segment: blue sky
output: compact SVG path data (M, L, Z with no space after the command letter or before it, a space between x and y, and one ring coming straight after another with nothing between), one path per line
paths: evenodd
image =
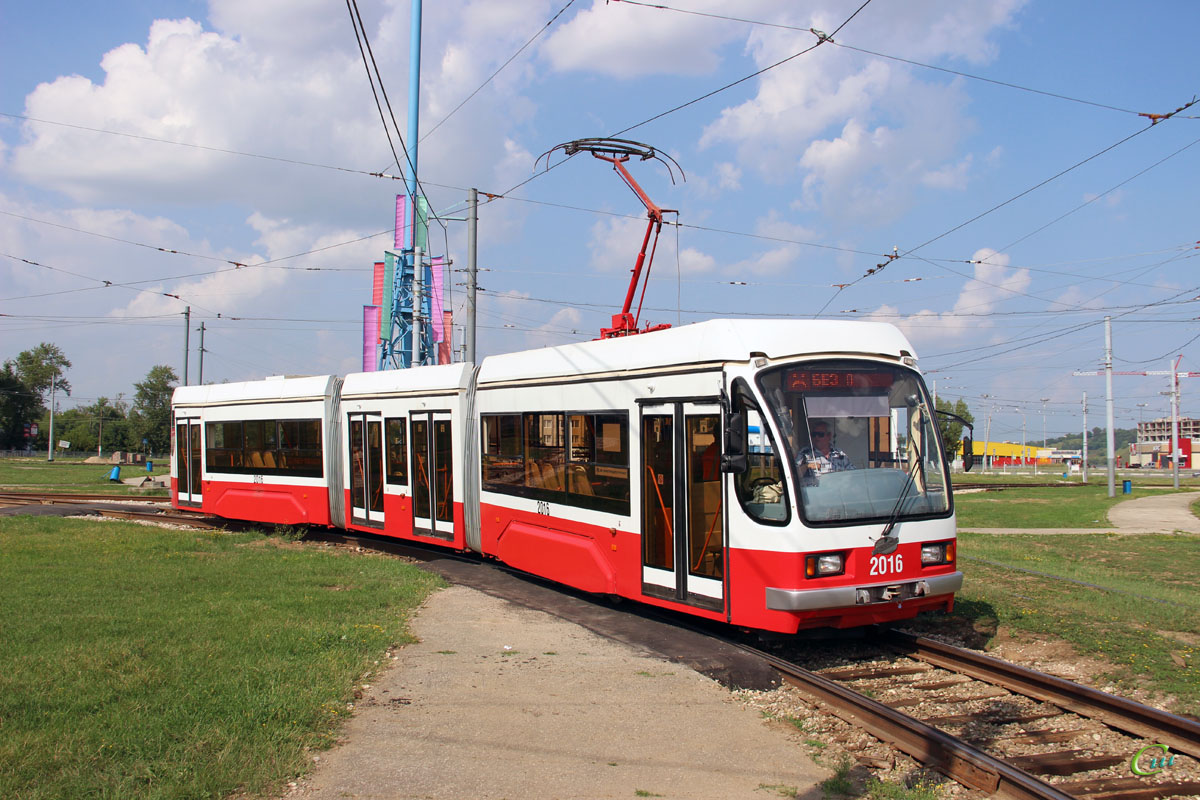
M688 178L675 184L651 161L631 168L656 203L680 212L661 240L642 320L672 323L746 314L894 321L910 336L940 396L963 397L994 440L1041 439L1043 423L1050 437L1081 428L1080 395L1089 393L1089 426L1103 425L1103 380L1070 374L1099 367L1103 354L1103 317L1112 315L1116 370L1155 371L1182 354L1181 369L1200 371L1200 279L1196 271L1200 104L1154 126L1142 114L1167 114L1200 94L1194 42L1200 7L1184 2L1117 3L1034 0L872 0L827 43L774 67L841 26L863 3L677 0L663 9L599 0L567 0L445 0L425 5L419 172L435 208L457 217L468 186L503 196L480 209L480 354L591 339L619 307L644 225L642 206L603 163L581 156L539 175L536 156L567 140L624 133L674 156ZM397 182L363 173L397 174L344 4L330 0L149 0L80 8L76 3L0 4L0 341L0 359L51 340L73 361L71 404L126 392L157 363L183 369L183 307L206 326L205 382L357 370L361 306L370 301L371 265L387 246ZM401 130L406 131L409 0L357 0ZM1119 426L1167 414L1166 377L1118 376L1114 391ZM450 218L432 233L435 246L465 266L465 225ZM1194 416L1199 381L1184 379L1182 410ZM762 70L761 74L646 124L639 123ZM450 112L533 37L533 43L457 111ZM189 379L197 380L197 333L193 330Z

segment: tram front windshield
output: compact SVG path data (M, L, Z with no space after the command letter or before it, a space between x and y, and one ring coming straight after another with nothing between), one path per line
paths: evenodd
M838 523L936 516L949 511L948 479L938 435L921 378L915 371L892 365L849 360L830 360L789 365L764 372L758 380L785 441L806 522L815 523Z

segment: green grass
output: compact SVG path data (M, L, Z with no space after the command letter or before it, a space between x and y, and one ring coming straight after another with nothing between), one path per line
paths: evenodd
M0 796L7 798L225 798L235 791L268 792L306 767L306 749L330 746L347 711L353 685L371 670L391 644L407 642L406 616L437 584L437 579L393 559L347 555L330 549L308 548L252 534L174 532L126 524L11 516L0 525Z
M1132 495L1118 495L1114 498L1107 497L1107 486L1079 485L1059 488L1010 488L980 492L956 493L954 499L958 526L962 528L1085 528L1104 527L1108 525L1107 511L1116 504L1133 498L1166 493L1164 489L1137 488Z
M1068 536L959 534L959 565L966 577L951 620L931 616L918 623L928 631L958 626L978 634L977 646L986 643L1000 626L1066 640L1081 654L1090 655L1114 665L1109 673L1094 678L1115 683L1125 689L1142 688L1178 698L1174 713L1200 714L1200 573L1200 537L1188 535L1149 535L1129 536L1084 534Z
M955 484L969 483L974 484L987 483L1004 484L1021 483L1038 484L1055 483L1075 485L1084 485L1078 472L1071 472L1068 478L1062 478L1063 468L1039 467L1039 473L1034 475L1030 466L1022 472L1002 472L998 469L984 473L978 466L969 473L955 472L951 477ZM1169 488L1173 486L1173 479L1170 470L1119 470L1115 477L1118 492L1123 480L1131 480L1135 492L1141 487L1152 487ZM1089 479L1087 485L1107 488L1107 469L1094 467L1089 470ZM1180 488L1200 488L1200 477L1192 478L1192 470L1180 470Z
M885 782L872 778L867 781L865 797L869 800L938 800L941 796L940 788L936 783L919 780L911 787L902 785L897 783Z
M49 463L45 458L0 458L0 488L13 490L70 493L100 493L127 494L141 496L166 496L170 493L165 489L151 489L143 490L121 483L113 483L108 480L113 464L87 464L80 461L66 461L59 459ZM147 472L144 465L121 465L121 479L127 478L165 475L169 473L169 459L153 460L154 471Z

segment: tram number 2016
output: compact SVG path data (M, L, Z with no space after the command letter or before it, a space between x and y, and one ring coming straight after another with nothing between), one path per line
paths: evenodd
M879 555L871 556L870 561L870 576L881 576L893 573L899 573L903 571L902 554L894 554L885 556Z
M537 501L537 513L543 515L550 515L550 510L549 503L544 501Z

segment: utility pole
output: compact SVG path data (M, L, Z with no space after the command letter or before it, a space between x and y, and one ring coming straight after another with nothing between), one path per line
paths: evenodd
M1168 371L1122 371L1114 373L1111 368L1111 329L1109 325L1110 318L1106 317L1106 373L1109 398L1107 404L1108 441L1109 451L1109 497L1115 496L1115 481L1113 469L1113 458L1114 440L1111 375L1115 374L1144 376L1157 375L1171 375L1171 387L1169 391L1160 393L1172 397L1172 437L1171 448L1175 489L1178 488L1178 379L1182 377L1200 377L1200 372L1189 371L1183 372L1177 370L1183 356L1179 356ZM1101 374L1096 371L1074 371L1073 376L1095 376ZM1086 426L1086 408L1085 410L1085 428Z
M1112 340L1111 317L1105 316L1105 364L1106 386L1107 462L1108 497L1112 498L1116 496L1115 487L1115 445L1112 372Z
M1171 374L1172 384L1171 391L1172 413L1172 439L1171 443L1173 478L1173 488L1179 490L1179 444L1178 385L1178 368L1182 355L1171 366Z
M184 349L183 372L182 380L184 386L188 385L188 367L190 324L190 306L187 306L184 313L185 319L185 344Z
M205 323L202 320L199 330L200 334L199 351L199 367L198 384L203 386L203 365L205 349L204 344Z
M1022 409L1023 420L1022 427L1022 468L1025 466L1027 457L1026 431L1027 423L1027 413ZM1035 462L1035 474L1036 472L1036 460Z
M424 291L424 266L422 260L422 249L418 246L414 246L413 251L414 275L413 280L413 294L412 355L411 364L416 367L423 363L423 347L424 318L423 313Z
M57 379L57 366L53 378L52 376L51 391L51 398L49 422L48 445L48 462L54 461L54 426L55 404L55 394Z
M465 361L472 363L476 362L476 323L477 308L476 304L477 280L478 191L472 187L469 191L467 231L467 289L465 335Z
M1046 405L1050 398L1040 398L1042 405L1043 429L1043 436L1042 449L1046 449L1047 445L1046 424ZM1037 457L1035 457L1034 466L1034 474L1037 475L1038 461L1040 457L1040 450Z
M1082 462L1081 466L1083 483L1087 484L1088 480L1088 437L1089 431L1087 421L1087 393L1083 392L1082 400L1083 420L1082 455Z
M989 406L985 432L985 442L983 463L985 471L990 471L991 463L989 457L990 431L991 415L995 405ZM991 395L983 394L981 398L987 401Z

